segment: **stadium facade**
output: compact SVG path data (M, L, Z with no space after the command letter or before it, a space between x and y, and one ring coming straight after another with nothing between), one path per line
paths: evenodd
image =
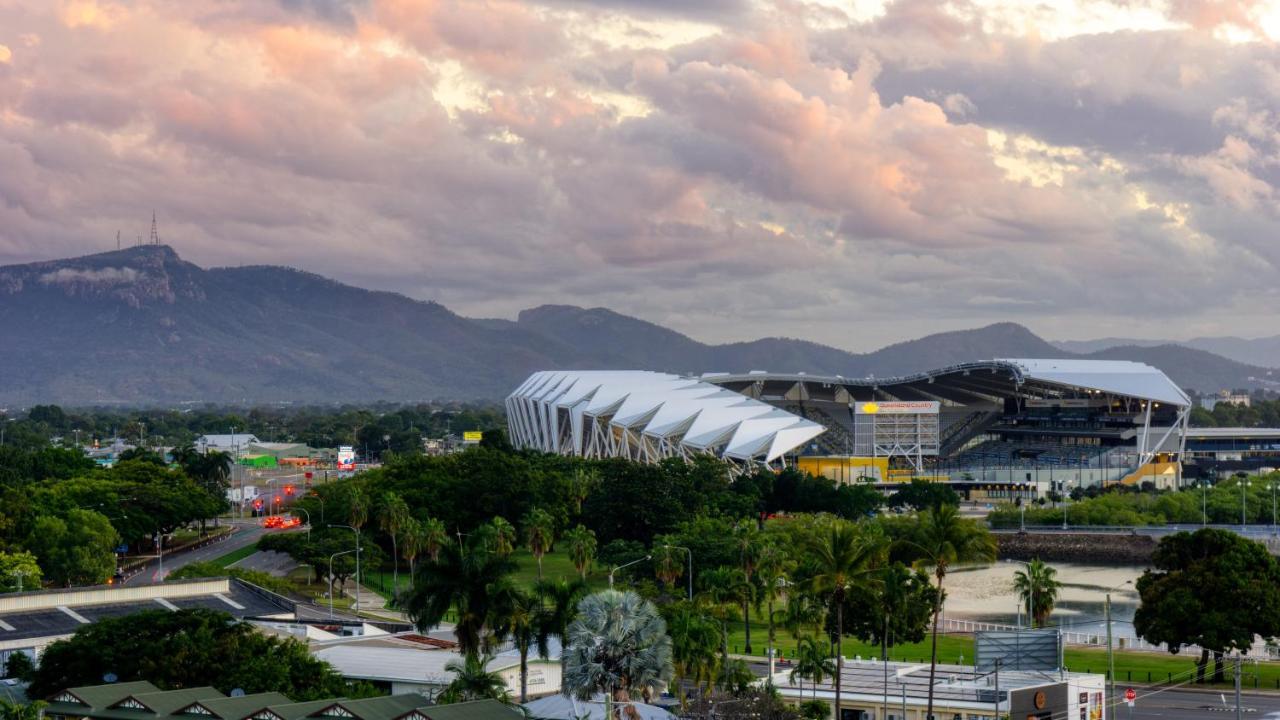
M1137 362L1039 359L994 359L892 378L852 378L757 371L741 374L708 373L696 378L644 371L550 371L535 373L507 398L509 433L516 446L587 457L623 456L646 462L704 452L742 464L798 465L803 469L844 482L893 483L917 476L981 488L994 498L1110 483L1153 482L1167 487L1179 483L1191 404L1189 397L1159 369Z

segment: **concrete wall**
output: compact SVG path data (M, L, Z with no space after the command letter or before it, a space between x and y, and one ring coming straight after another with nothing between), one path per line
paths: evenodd
M224 578L171 582L154 585L128 586L103 586L62 590L40 591L0 595L0 613L52 609L62 606L70 607L99 604L118 603L160 598L173 599L230 592L230 579Z
M997 533L998 556L1002 559L1027 560L1038 558L1045 561L1090 562L1109 564L1144 564L1148 562L1158 542L1156 538L1146 535L1063 533Z

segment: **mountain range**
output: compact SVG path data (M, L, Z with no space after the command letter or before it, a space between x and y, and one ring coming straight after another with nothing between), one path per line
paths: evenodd
M1072 353L1089 353L1117 346L1127 346L1150 347L1175 344L1216 354L1242 363L1266 367L1280 366L1280 334L1275 336L1250 339L1230 336L1198 337L1183 341L1118 338L1105 338L1077 341L1052 341L1053 345Z
M1160 367L1183 386L1198 390L1273 385L1280 373L1177 344L1112 346L1081 353L1062 349L1014 322L937 334L860 355L805 340L776 338L717 345L705 344L667 328L606 309L548 305L522 311L515 320L465 318L434 302L353 287L291 268L255 266L204 269L183 260L168 246L141 246L78 258L0 267L0 324L6 340L0 347L0 407L52 402L67 405L161 405L188 402L251 404L281 402L350 403L444 399L501 399L532 371L551 368L649 369L685 373L763 370L884 377L915 372L964 361L1002 357L1070 357L1137 360Z

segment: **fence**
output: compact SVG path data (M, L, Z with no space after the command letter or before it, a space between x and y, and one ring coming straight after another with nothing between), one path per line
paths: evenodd
M1010 631L1020 629L1016 626L1004 624L945 618L939 618L938 628L940 632L969 634L981 631ZM1124 637L1113 637L1113 647L1118 650L1167 653L1169 648L1164 644L1152 644L1140 638ZM1105 647L1107 642L1106 634L1060 631L1065 645L1093 647ZM1253 660L1269 660L1274 659L1264 640L1257 639L1243 657ZM1200 655L1201 647L1192 645L1183 647L1180 652L1189 655Z

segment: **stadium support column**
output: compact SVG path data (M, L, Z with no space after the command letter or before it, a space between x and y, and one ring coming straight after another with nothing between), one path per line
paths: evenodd
M1144 417L1139 454L1138 463L1139 469L1149 461L1148 454L1149 435L1152 407L1152 400L1145 400L1145 407Z
M1183 473L1184 469L1186 441L1189 427L1189 421L1191 413L1191 407L1189 406L1182 410L1182 419L1180 431L1177 469L1178 477L1178 486L1181 490L1183 486Z

